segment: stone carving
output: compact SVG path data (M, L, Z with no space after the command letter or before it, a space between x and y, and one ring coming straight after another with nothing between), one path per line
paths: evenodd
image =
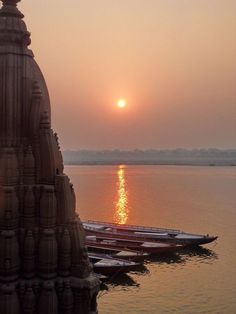
M23 20L23 15L17 8L18 0L2 0L3 5L0 10L0 310L2 314L18 314L22 313L55 314L63 313L72 314L86 314L97 313L96 296L99 290L99 282L92 274L85 246L84 234L81 222L75 212L75 193L69 179L64 173L63 162L57 135L53 131L51 127L51 115L49 95L43 76L35 60L32 52L28 47L30 43L30 35Z

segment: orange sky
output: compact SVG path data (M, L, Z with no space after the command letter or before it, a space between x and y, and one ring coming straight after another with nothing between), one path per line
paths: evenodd
M236 0L56 0L22 0L19 6L26 17L28 28L32 35L32 43L31 47L47 81L50 94L53 117L53 129L58 132L62 148L87 148L91 149L116 148L124 149L143 148L174 148L178 147L191 148L207 147L232 148L236 146ZM127 109L119 110L115 105L118 98L127 98Z

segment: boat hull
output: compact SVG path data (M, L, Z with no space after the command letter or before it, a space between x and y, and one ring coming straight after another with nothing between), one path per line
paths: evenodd
M109 249L110 248L116 247L116 249L126 249L138 251L142 253L155 254L167 254L174 253L181 248L183 247L178 245L168 243L148 242L130 239L119 238L113 237L107 238L109 237L103 237L97 234L96 238L96 242L98 246ZM86 238L86 244L89 245L92 244ZM94 246L94 242L93 240L93 244Z
M130 261L138 262L142 262L149 257L150 254L146 253L139 250L136 250L129 248L121 246L114 247L114 246L105 245L97 243L97 244L93 242L90 242L86 240L86 245L89 253L101 253L109 255L113 258L117 258ZM120 249L120 253L114 253L115 251L119 251Z
M83 223L84 228L87 235L92 235L105 237L122 239L135 240L155 242L170 243L178 245L187 246L196 246L206 244L214 241L219 237L215 236L203 235L199 235L191 234L176 230L168 229L153 228L133 226L122 226L109 223L92 222L88 221Z
M98 274L107 275L114 275L124 273L129 273L127 272L138 270L141 264L136 262L128 261L116 258L112 258L111 256L104 254L96 254L90 253L88 254L90 262L92 263L94 272Z

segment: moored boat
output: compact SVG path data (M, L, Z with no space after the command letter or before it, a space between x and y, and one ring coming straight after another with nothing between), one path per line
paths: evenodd
M144 241L131 239L110 237L111 238L98 235L96 236L86 236L86 245L98 245L99 247L106 248L111 249L109 248L114 248L122 250L128 250L126 249L138 251L142 253L155 254L164 254L175 253L178 249L182 248L182 246L171 243L163 243L155 241L155 242Z
M89 253L96 253L109 255L112 257L127 260L138 262L141 262L148 258L150 254L146 252L144 252L140 250L134 250L120 246L111 245L107 245L99 244L99 241L97 241L96 236L87 236L86 239L86 244Z
M94 274L101 282L102 283L106 282L109 278L109 277L98 273L94 273Z
M94 221L89 220L83 222L83 226L87 234L94 235L100 235L106 237L112 237L126 239L133 239L146 240L156 242L164 242L182 245L187 246L193 246L200 245L212 242L218 238L217 236L213 236L189 233L174 229L170 229L162 228L139 226L131 225L121 225L113 223Z
M90 253L88 254L90 262L94 265L93 266L94 272L99 274L106 275L112 275L124 273L128 273L128 272L137 270L140 266L142 264L131 261L116 258L112 258L111 256L104 254L100 254Z

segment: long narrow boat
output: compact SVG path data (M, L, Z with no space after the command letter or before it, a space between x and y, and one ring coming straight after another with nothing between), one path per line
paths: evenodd
M124 260L116 258L113 258L108 255L104 254L100 254L90 253L88 254L90 262L94 265L93 266L94 272L99 274L106 275L114 275L119 273L119 274L137 270L140 266L142 264L131 261Z
M175 244L171 243L167 243L144 241L135 239L108 237L97 235L90 236L92 235L86 237L86 245L96 245L103 248L107 249L114 248L122 250L133 250L150 254L167 254L174 253L181 248L182 248L182 245Z
M174 229L170 229L151 227L140 226L130 225L122 225L111 223L95 221L88 220L83 222L83 226L87 234L94 235L100 235L106 237L112 237L126 239L135 239L153 241L165 242L183 245L188 246L193 246L200 245L212 242L218 238L217 236L213 236L197 234L188 233L178 230Z
M86 245L88 249L88 253L94 253L110 255L111 257L137 262L142 262L150 256L150 254L146 252L144 252L140 250L134 250L127 248L122 247L118 247L114 245L106 245L100 244L97 240L96 242L96 237L92 236L88 236L87 238L86 236Z

